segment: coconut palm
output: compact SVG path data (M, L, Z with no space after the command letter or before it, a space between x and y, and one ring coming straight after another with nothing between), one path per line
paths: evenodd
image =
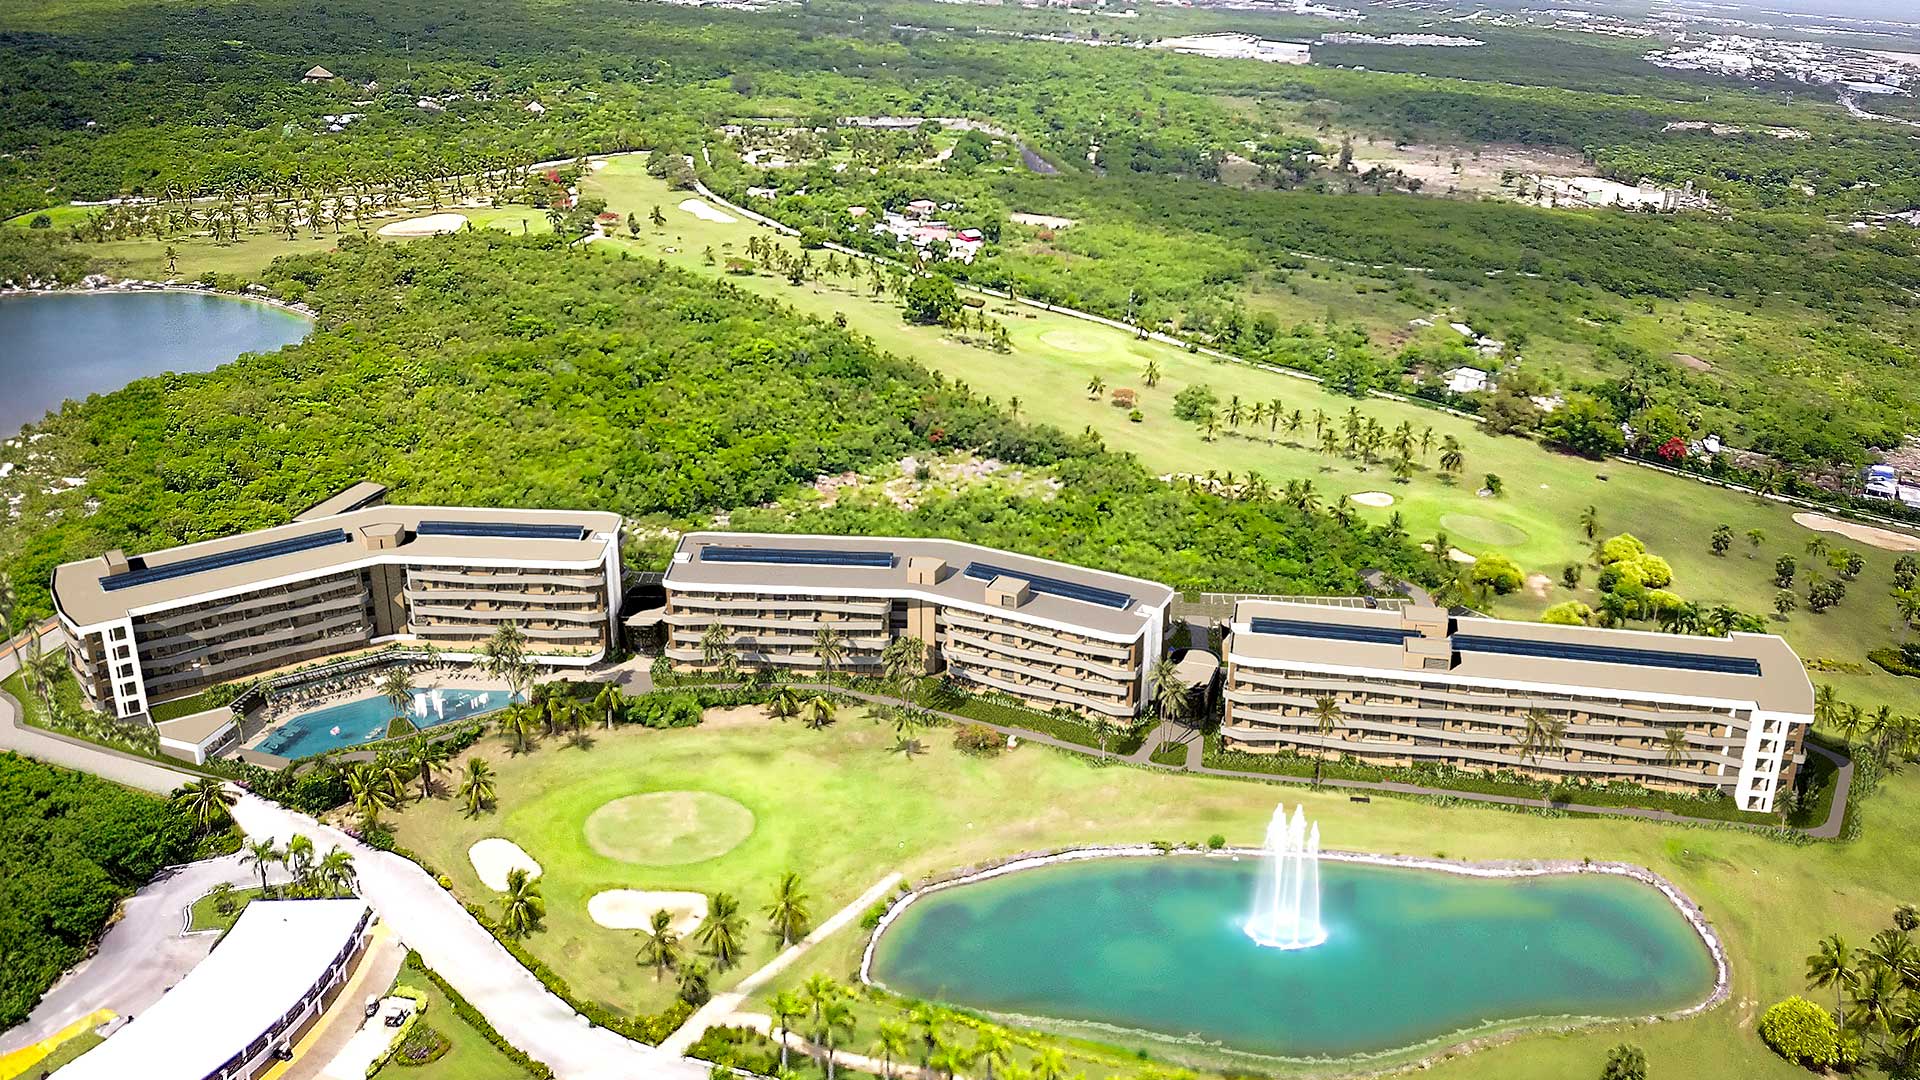
M1844 994L1858 984L1860 971L1855 955L1838 934L1832 934L1819 942L1817 952L1806 959L1807 982L1810 988L1833 987L1836 995L1836 1015L1841 1013Z
M396 715L405 715L412 704L416 690L409 673L404 666L396 666L389 669L380 684L380 694L392 705Z
M1000 1029L992 1027L982 1027L978 1032L970 1051L972 1058L984 1065L986 1080L994 1080L996 1068L1005 1066L1011 1060L1012 1044Z
M283 861L285 857L282 851L269 839L248 840L242 846L240 854L241 865L253 865L259 878L261 891L264 895L268 890L267 877L270 866Z
M312 839L303 834L295 834L288 839L282 860L287 867L293 879L293 886L300 891L310 885L314 867L316 849Z
M824 695L815 695L802 703L800 715L808 728L816 730L822 729L832 724L837 710L832 700Z
M1340 725L1343 714L1336 699L1331 696L1321 696L1315 700L1314 713L1316 733L1324 740L1330 738ZM1315 757L1315 771L1313 784L1317 787L1320 782L1323 763L1329 751L1328 747L1323 744L1319 747Z
M521 937L539 930L545 911L545 903L538 883L524 867L515 867L508 871L506 891L502 895L502 907L499 925L501 932L511 938Z
M1068 1075L1068 1068L1063 1051L1055 1047L1048 1046L1040 1049L1032 1059L1033 1080L1065 1080Z
M836 1073L835 1048L844 1036L850 1036L855 1028L855 1019L852 1009L846 1001L837 998L822 1004L816 1024L816 1039L825 1049L827 1080L834 1080Z
M1190 700L1188 689L1178 674L1178 665L1169 659L1162 659L1150 667L1148 675L1151 695L1157 713L1164 720L1184 720L1189 710Z
M845 641L838 628L830 625L822 625L815 630L813 637L813 647L822 667L823 678L830 682L835 667L845 658L846 650Z
M673 927L673 917L670 911L662 909L653 912L649 929L643 933L641 951L639 957L641 963L653 967L656 982L670 969L676 966L680 959L682 948L678 932Z
M1864 1032L1878 1031L1883 1049L1894 1018L1901 1007L1902 985L1899 975L1891 968L1876 964L1868 964L1853 988L1851 1006L1845 1018L1846 1022Z
M782 722L800 715L803 705L798 693L791 686L781 686L774 692L767 706L769 715Z
M501 623L479 650L481 669L490 676L507 682L514 697L523 696L534 675L533 667L527 656L528 643L525 635L516 622L509 620Z
M718 622L709 625L700 640L703 662L710 667L717 669L730 678L739 660L727 628Z
M424 800L432 795L434 771L446 763L452 754L443 743L425 738L418 738L402 750L401 763L420 780L420 799Z
M474 817L495 802L494 775L490 765L486 760L477 757L468 759L457 794L468 817Z
M780 938L783 949L807 933L810 919L807 905L810 898L802 887L799 875L790 871L783 874L777 882L772 902L766 910L771 929Z
M745 923L738 900L729 894L722 892L711 897L707 916L696 932L696 939L721 972L736 966L743 951Z
M895 1021L882 1021L877 1025L876 1039L869 1051L869 1055L882 1059L884 1080L893 1080L893 1065L896 1060L905 1056L909 1051L909 1031L905 1024Z
M201 833L208 834L227 828L232 822L230 810L239 797L221 779L205 778L183 784L173 796L174 805L188 813Z
M333 896L351 896L357 887L357 878L352 855L343 849L334 849L323 856L315 869L315 877L318 884Z
M905 704L907 699L906 688L916 678L924 674L927 647L920 638L910 635L906 635L893 640L883 649L881 659L886 681Z
M782 990L768 1000L768 1008L778 1025L780 1040L780 1071L783 1076L787 1073L789 1045L788 1034L793 1020L808 1013L807 1004L791 990Z
M537 722L530 707L515 704L501 711L498 727L501 732L512 744L514 753L521 754L528 750Z
M1586 538L1590 542L1596 539L1600 528L1597 507L1593 505L1587 505L1580 514L1579 521Z
M1462 446L1454 435L1446 435L1443 440L1439 463L1442 472L1450 478L1456 478L1463 472L1465 461Z
M934 1049L942 1043L941 1037L942 1013L935 1007L926 1003L918 1003L911 1007L908 1014L908 1022L919 1029L921 1047L920 1066L923 1073L927 1070L930 1057Z
M937 1073L943 1074L950 1080L957 1076L960 1070L972 1064L972 1055L970 1049L941 1041L934 1049L928 1060L928 1067Z
M360 817L363 829L369 829L378 823L380 814L395 807L399 800L399 789L393 785L391 773L380 770L373 763L360 763L349 769L345 775L351 807Z
M1677 768L1684 763L1689 749L1685 729L1675 727L1666 729L1662 737L1662 750L1664 764L1671 768Z
M697 1008L707 1003L711 998L709 970L706 964L698 960L691 960L680 965L678 969L678 998L689 1007Z
M607 683L593 700L592 707L598 715L604 718L604 725L607 730L612 730L617 715L624 701L624 695L620 689L612 683Z
M1539 708L1528 710L1525 719L1525 725L1520 745L1522 760L1538 760L1550 753L1556 753L1561 749L1567 725L1564 719L1553 717Z

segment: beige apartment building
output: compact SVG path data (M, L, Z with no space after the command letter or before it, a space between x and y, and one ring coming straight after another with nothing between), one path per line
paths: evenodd
M1469 769L1636 783L1654 790L1724 790L1745 810L1768 812L1794 782L1813 708L1813 688L1799 659L1778 636L1745 634L1713 638L1452 617L1438 607L1348 608L1253 600L1237 604L1228 641L1223 736L1228 747L1262 753L1287 748L1395 767L1427 762ZM1536 729L1547 719L1563 724L1558 747L1537 747L1523 758L1530 716ZM1333 700L1338 714L1330 733L1321 734L1318 701Z
M834 668L877 675L886 644L909 635L928 645L927 671L945 673L976 692L1000 691L1044 710L1062 706L1085 715L1136 717L1147 699L1146 673L1163 654L1173 590L1156 583L952 541L899 538L706 533L683 536L664 579L666 605L654 615L667 627L666 655L681 667L699 667L709 663L703 640L712 626L720 626L740 666L805 672L820 670L819 634L829 630L843 651Z
M131 557L118 551L57 567L51 583L57 614L70 641L69 661L91 707L122 718L146 716L153 704L196 693L213 685L387 643L431 643L450 659L467 659L503 623L512 621L526 634L530 656L552 666L585 666L602 658L616 639L621 591L618 515L603 512L386 506L381 486L363 483L307 511L287 525Z

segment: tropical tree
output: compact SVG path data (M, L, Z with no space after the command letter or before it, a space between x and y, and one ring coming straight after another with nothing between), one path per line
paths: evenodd
M1836 996L1836 1015L1842 1014L1844 995L1858 984L1860 971L1853 952L1838 934L1831 934L1819 942L1816 952L1806 959L1807 981L1810 988L1833 988Z
M711 999L711 992L709 970L706 964L696 959L688 961L679 965L678 988L678 998L690 1007L697 1008Z
M869 1056L882 1059L884 1080L893 1080L895 1061L905 1056L909 1051L909 1030L906 1025L898 1021L883 1020L877 1025L876 1038L868 1052Z
M768 1008L778 1025L780 1040L780 1070L782 1075L787 1073L789 1048L788 1035L793 1020L808 1013L808 1005L792 990L782 990L768 1000Z
M1157 714L1164 720L1184 720L1190 708L1190 698L1187 687L1178 672L1178 665L1171 660L1162 658L1151 667L1148 674L1151 695Z
M523 754L528 750L536 727L537 721L533 710L527 706L515 704L501 711L498 723L499 730L512 744L514 754Z
M1142 379L1145 386L1152 388L1156 386L1161 376L1161 370L1157 360L1149 360L1142 374Z
M424 800L432 795L434 772L450 759L451 752L444 743L423 737L412 741L403 752L402 763L420 780L420 799Z
M825 695L816 695L807 699L802 705L800 714L807 728L817 730L823 729L833 723L837 709L832 700Z
M314 870L316 848L311 838L303 834L295 834L288 839L282 860L288 868L296 888L302 888L307 885Z
M838 628L830 625L822 625L816 629L813 638L814 652L820 661L824 678L830 682L833 670L845 657L846 653L845 641Z
M230 809L237 801L238 795L227 787L224 781L212 778L205 778L186 783L177 790L173 797L174 805L188 814L201 834L210 834L228 827L233 823Z
M921 1047L920 1066L923 1073L928 1069L930 1057L935 1047L941 1044L941 1029L943 1017L940 1011L933 1005L922 1002L912 1006L908 1013L908 1022L919 1030Z
M1068 1075L1068 1068L1063 1051L1056 1047L1047 1046L1041 1048L1032 1058L1032 1067L1035 1080L1065 1080Z
M893 640L883 649L881 659L886 681L900 698L903 704L907 703L906 686L925 672L926 645L919 637L906 635Z
M1520 746L1522 760L1538 760L1549 753L1558 752L1561 748L1567 724L1564 719L1550 716L1543 710L1536 708L1528 710Z
M1446 435L1443 440L1439 463L1442 473L1450 479L1457 478L1464 470L1465 459L1461 445L1454 435Z
M336 848L323 856L315 868L314 875L318 885L330 895L336 897L352 895L357 888L357 876L352 855L343 849Z
M774 693L769 701L767 708L770 716L783 722L799 715L802 710L802 702L796 690L789 686L781 686Z
M1323 740L1331 738L1342 722L1342 712L1336 699L1331 696L1322 696L1315 699L1314 714L1316 731ZM1321 780L1322 766L1330 750L1324 744L1317 749L1314 762L1315 770L1313 784L1316 788Z
M660 980L666 971L674 967L679 962L682 948L678 932L673 928L673 914L662 908L653 912L648 930L643 932L640 962L653 967L656 982Z
M995 1068L1004 1067L1011 1059L1012 1045L1003 1031L994 1027L982 1027L975 1037L970 1053L974 1060L984 1065L986 1080L994 1080Z
M514 697L522 697L533 679L534 669L528 657L528 639L515 621L507 620L499 624L487 641L479 647L480 668L491 677L506 681Z
M851 1007L846 1001L837 998L822 1004L817 1021L816 1038L825 1049L827 1080L834 1080L836 1073L835 1049L843 1036L850 1036L855 1028L855 1018Z
M284 860L284 853L272 842L271 838L248 840L242 845L240 861L242 865L252 865L258 876L262 894L268 893L267 877L271 866Z
M779 937L783 948L790 946L808 931L810 919L808 904L809 898L797 873L790 871L782 874L776 885L773 900L766 910L772 931Z
M598 715L604 718L605 730L612 730L617 716L625 700L625 695L615 684L607 683L593 700L592 707Z
M495 799L494 775L490 764L482 758L474 757L467 760L457 794L468 817L474 817L492 805Z
M722 623L716 621L708 626L700 640L703 661L708 667L717 669L730 680L737 668L738 658L730 633Z
M392 705L396 715L405 715L412 704L416 690L408 671L403 665L396 665L388 670L380 684L381 695Z
M943 1074L950 1080L957 1076L960 1070L972 1064L972 1054L968 1048L942 1041L934 1049L929 1058L928 1066L937 1073Z
M737 965L744 948L745 917L741 914L738 900L728 893L720 892L711 897L707 916L696 932L696 939L719 970L725 971Z
M1684 763L1689 749L1685 729L1671 726L1662 735L1662 752L1664 764L1671 768L1677 768Z
M345 779L349 793L349 802L355 813L359 815L363 829L370 829L377 824L382 811L393 809L399 802L399 790L391 784L391 774L377 769L373 763L357 763L346 772Z
M538 884L524 867L515 867L508 871L506 891L502 895L502 910L499 924L502 932L509 937L518 938L538 930L545 914L545 903Z
M1579 522L1588 542L1595 540L1600 529L1599 519L1597 507L1593 505L1587 505L1580 514Z

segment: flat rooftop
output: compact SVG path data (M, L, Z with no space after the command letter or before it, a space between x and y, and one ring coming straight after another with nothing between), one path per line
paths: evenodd
M102 556L61 565L53 574L53 594L59 610L73 623L83 628L174 605L202 595L271 580L314 575L380 557L456 565L504 561L585 565L604 560L608 544L616 543L621 517L608 512L373 505L325 517L305 518L280 526L129 557L123 570Z
M1400 612L1266 601L1242 601L1236 606L1231 651L1237 659L1376 669L1391 677L1434 676L1570 686L1594 692L1750 701L1762 710L1811 715L1814 689L1804 667L1786 642L1776 635L1742 634L1716 638L1472 618L1451 620L1452 668L1444 673L1411 671L1404 669L1404 634Z
M1159 583L955 541L911 538L699 532L683 535L664 580L668 589L752 591L761 587L779 587L807 592L918 593L934 599L987 608L1015 618L1060 624L1087 635L1130 642L1159 620L1174 591ZM1027 582L1032 595L1017 608L1004 608L987 602L988 585L1003 577ZM915 560L940 560L946 567L935 585L911 583L909 564Z
M327 967L353 937L368 906L359 899L340 900L257 901L249 905L215 950L153 1005L97 1047L60 1071L60 1080L204 1080L266 1032L324 977Z

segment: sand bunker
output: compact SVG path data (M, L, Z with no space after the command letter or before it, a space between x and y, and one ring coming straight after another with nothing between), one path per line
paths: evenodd
M1038 228L1049 229L1062 229L1070 227L1077 223L1075 219L1042 214L1017 212L1008 215L1013 222Z
M526 869L531 877L538 878L542 873L540 865L514 842L503 838L491 837L477 842L469 849L469 859L483 884L493 891L505 891L508 886L507 879L510 871L517 868Z
M1384 508L1392 506L1396 499L1389 493L1373 491L1352 494L1349 500L1358 505L1376 508Z
M701 220L718 224L735 224L736 219L698 198L688 198L678 203L678 209L691 214Z
M683 938L700 925L708 912L708 898L698 892L649 891L626 889L616 889L599 892L588 900L588 913L595 923L606 928L620 930L650 930L655 911L665 910L673 916L672 929Z
M1451 547L1448 552L1448 558L1455 563L1466 564L1473 564L1477 562L1477 557L1456 547Z
M378 229L379 236L394 237L414 237L446 234L458 231L466 225L467 220L463 215L452 213L442 213L390 223Z
M1891 530L1839 520L1817 513L1800 512L1792 515L1795 523L1814 531L1832 533L1884 550L1910 552L1920 552L1920 537Z

